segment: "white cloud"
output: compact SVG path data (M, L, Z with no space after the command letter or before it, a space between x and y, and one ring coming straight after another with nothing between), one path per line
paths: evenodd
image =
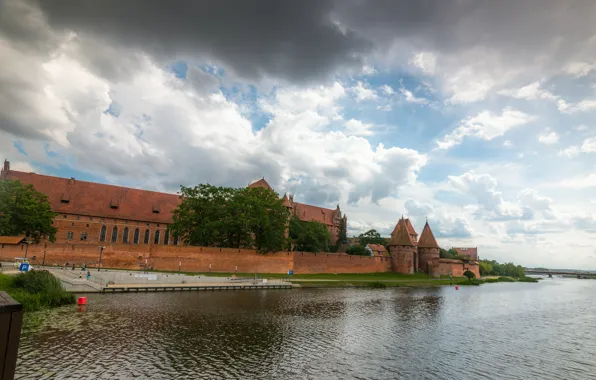
M540 82L535 82L518 89L512 90L503 90L499 91L499 94L509 96L518 99L532 100L539 99L551 100L555 100L558 98L550 92L541 88Z
M395 92L391 86L385 84L380 87L381 92L386 95L391 95L395 94Z
M581 153L596 153L596 137L592 137L584 140L580 146L574 145L575 146L570 146L560 151L559 150L559 155L569 157L573 157L577 156Z
M500 115L493 114L489 111L482 111L475 116L466 119L461 122L460 126L450 133L445 135L443 139L437 142L438 149L448 149L463 142L464 138L469 137L476 137L487 141L503 135L512 128L526 124L535 119L535 117L509 107L504 109Z
M562 99L558 99L557 104L558 110L563 113L587 112L596 109L596 99L586 99L579 102L575 104L571 104Z
M543 133L538 136L538 141L544 144L549 145L557 144L559 141L559 136L555 131L551 131L547 128Z
M503 147L508 148L510 148L514 146L513 142L509 140L505 140L503 143Z
M364 65L362 69L362 73L365 75L372 75L377 73L377 70L373 67L375 66L369 65Z
M347 135L362 136L368 136L373 135L373 131L371 130L374 126L372 124L364 123L358 120L351 119L345 123L345 129Z
M427 104L428 100L424 98L419 98L415 96L408 90L403 87L399 89L401 93L405 96L407 102L411 103L420 104Z
M389 104L387 104L383 106L380 105L376 107L377 110L382 111L389 112L387 111L392 111L392 106Z
M564 72L573 76L577 78L583 77L587 75L592 71L596 69L596 63L576 62L569 62L563 69Z
M586 176L581 176L574 178L565 179L559 182L558 186L562 187L573 188L577 189L588 188L596 187L596 174L590 174Z
M536 213L541 213L544 218L548 219L552 219L554 215L551 207L553 202L551 198L539 195L537 191L532 189L524 189L519 192L516 203L504 200L502 192L498 190L498 183L496 179L490 175L486 174L478 174L471 171L458 176L448 176L448 182L451 187L473 198L479 207L474 210L474 214L477 218L491 220L533 219Z
M436 62L437 58L435 54L431 52L419 52L410 60L410 64L411 64L418 68L424 73L428 75L434 75L436 67Z
M355 97L356 101L377 100L378 96L373 89L371 89L369 85L358 80L356 86L352 87L351 90Z

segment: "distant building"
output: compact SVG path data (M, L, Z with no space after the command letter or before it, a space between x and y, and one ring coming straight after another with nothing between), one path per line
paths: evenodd
M477 247L471 248L460 248L454 247L452 248L456 250L460 256L464 256L468 258L470 260L477 261L479 260L478 256Z
M56 243L87 244L100 245L106 243L158 245L177 245L181 243L178 238L167 233L167 227L172 221L173 212L182 201L182 197L176 194L157 192L78 180L74 178L63 178L11 170L9 161L5 160L0 173L0 180L17 180L22 183L33 185L35 189L48 197L52 211L58 213L53 224L57 228ZM282 199L293 214L306 221L315 220L325 224L331 233L333 245L337 242L340 223L343 218L347 225L347 217L340 212L339 204L335 210L301 203L293 201L293 197L284 195ZM264 178L253 183L248 187L261 187L273 190Z
M389 252L387 251L386 247L381 244L367 244L365 248L366 249L371 253L371 256L389 256Z
M410 274L417 272L422 272L437 276L445 275L462 276L466 270L470 270L478 277L480 276L476 253L475 259L471 258L465 262L460 260L440 259L440 248L427 221L418 240L418 235L410 221L402 217L396 225L391 235L391 240L389 244L392 268L392 272Z

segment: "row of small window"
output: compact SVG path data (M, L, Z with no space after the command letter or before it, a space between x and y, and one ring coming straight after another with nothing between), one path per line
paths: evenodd
M100 222L105 222L105 219L101 217ZM89 221L93 221L93 217L89 217ZM124 224L128 224L128 220L124 220ZM67 217L67 215L63 215L63 218L66 219ZM80 216L77 216L76 219L79 220L80 220ZM114 218L114 222L118 222L118 220ZM138 226L139 224L140 226L141 222L136 222ZM150 223L146 223L146 226L150 226ZM160 224L156 224L157 227L160 227ZM74 226L74 223L72 223L71 226ZM89 227L89 225L86 226Z
M122 236L122 243L126 244L130 243L129 238L129 228L125 226ZM118 237L118 227L114 226L112 230L111 239L111 243L117 243ZM106 242L107 226L102 226L99 239L102 242ZM133 244L139 244L140 236L140 232L139 228L136 228L133 236ZM145 229L143 237L143 244L149 244L150 234L149 229ZM161 231L157 229L154 233L154 244L160 244ZM165 233L163 245L170 245L170 234ZM74 240L74 233L69 231L67 234L67 240ZM80 239L82 241L87 241L87 232L82 232ZM174 235L173 242L174 245L178 245L179 241L178 237Z

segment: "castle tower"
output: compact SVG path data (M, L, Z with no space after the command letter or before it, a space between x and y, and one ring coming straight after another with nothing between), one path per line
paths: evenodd
M409 235L405 220L403 216L398 222L395 229L395 233L393 234L389 245L391 260L392 271L395 273L410 274L414 274L415 264L416 248Z
M438 260L440 256L440 248L428 223L426 222L418 242L419 269L429 274L434 274L434 261L438 266Z
M2 170L0 172L0 180L6 179L10 170L10 162L6 159L5 159Z

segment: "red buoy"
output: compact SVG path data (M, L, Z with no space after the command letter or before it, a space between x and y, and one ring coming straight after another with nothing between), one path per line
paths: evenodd
M455 288L457 290L459 290L459 286L456 285Z
M86 297L79 297L78 300L78 305L86 305L86 301L87 301Z

